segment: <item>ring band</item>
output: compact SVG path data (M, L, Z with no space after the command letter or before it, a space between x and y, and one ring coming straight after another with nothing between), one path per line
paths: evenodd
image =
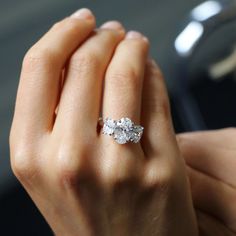
M104 120L100 119L100 124L104 123L103 124L103 127L102 132L104 135L108 135L113 137L115 141L119 144L125 144L130 142L134 143L138 143L140 140L143 134L144 129L143 127L139 125L135 125L129 118L121 118L120 120L116 120L108 118Z

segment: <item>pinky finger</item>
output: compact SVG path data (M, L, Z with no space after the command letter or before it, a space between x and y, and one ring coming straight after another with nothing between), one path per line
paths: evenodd
M152 155L160 152L170 150L170 147L172 147L176 150L177 146L175 136L173 130L172 121L170 111L169 101L167 92L164 80L161 72L159 68L154 61L149 60L146 67L146 73L144 81L143 91L142 112L142 123L145 127L143 147L147 155Z

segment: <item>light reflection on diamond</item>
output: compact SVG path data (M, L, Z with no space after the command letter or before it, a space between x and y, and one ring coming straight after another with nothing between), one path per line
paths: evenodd
M124 144L128 142L129 140L125 131L119 128L117 128L114 132L114 139L115 139L117 143L122 144Z
M128 118L123 118L117 121L108 118L104 121L103 132L103 133L114 137L115 141L120 144L125 144L129 142L131 142L138 143L140 140L142 136L144 128L142 126L138 125L134 125L134 123Z
M104 123L103 129L103 133L107 135L111 135L115 133L114 132L116 128L116 126L117 126L115 121L111 119L107 118Z
M118 126L125 130L130 131L128 130L132 129L133 123L129 118L124 118L120 119L117 123Z

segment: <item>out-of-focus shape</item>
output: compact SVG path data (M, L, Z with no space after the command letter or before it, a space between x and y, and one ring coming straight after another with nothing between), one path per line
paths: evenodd
M210 78L216 81L220 81L225 76L235 71L236 65L236 46L235 48L231 54L227 57L216 63L210 66L209 71Z
M201 37L204 31L204 29L201 23L193 21L192 22L187 25L187 26L181 33L177 38L175 42L175 47L178 53L182 56L186 56L190 55L193 49L193 48Z
M217 14L222 10L222 6L219 2L215 1L207 1L198 6L192 10L191 15L193 18L194 19L198 21L204 21L212 17Z

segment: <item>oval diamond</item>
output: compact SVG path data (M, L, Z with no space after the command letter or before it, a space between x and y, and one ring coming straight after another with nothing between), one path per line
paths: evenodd
M103 129L103 133L107 135L111 135L115 133L114 132L116 128L117 125L116 124L115 120L107 118L104 123Z
M120 119L117 123L118 126L124 130L128 131L132 129L133 125L133 122L128 118L124 118Z
M129 140L126 132L120 128L116 128L114 132L114 138L117 143L122 144L126 144Z

